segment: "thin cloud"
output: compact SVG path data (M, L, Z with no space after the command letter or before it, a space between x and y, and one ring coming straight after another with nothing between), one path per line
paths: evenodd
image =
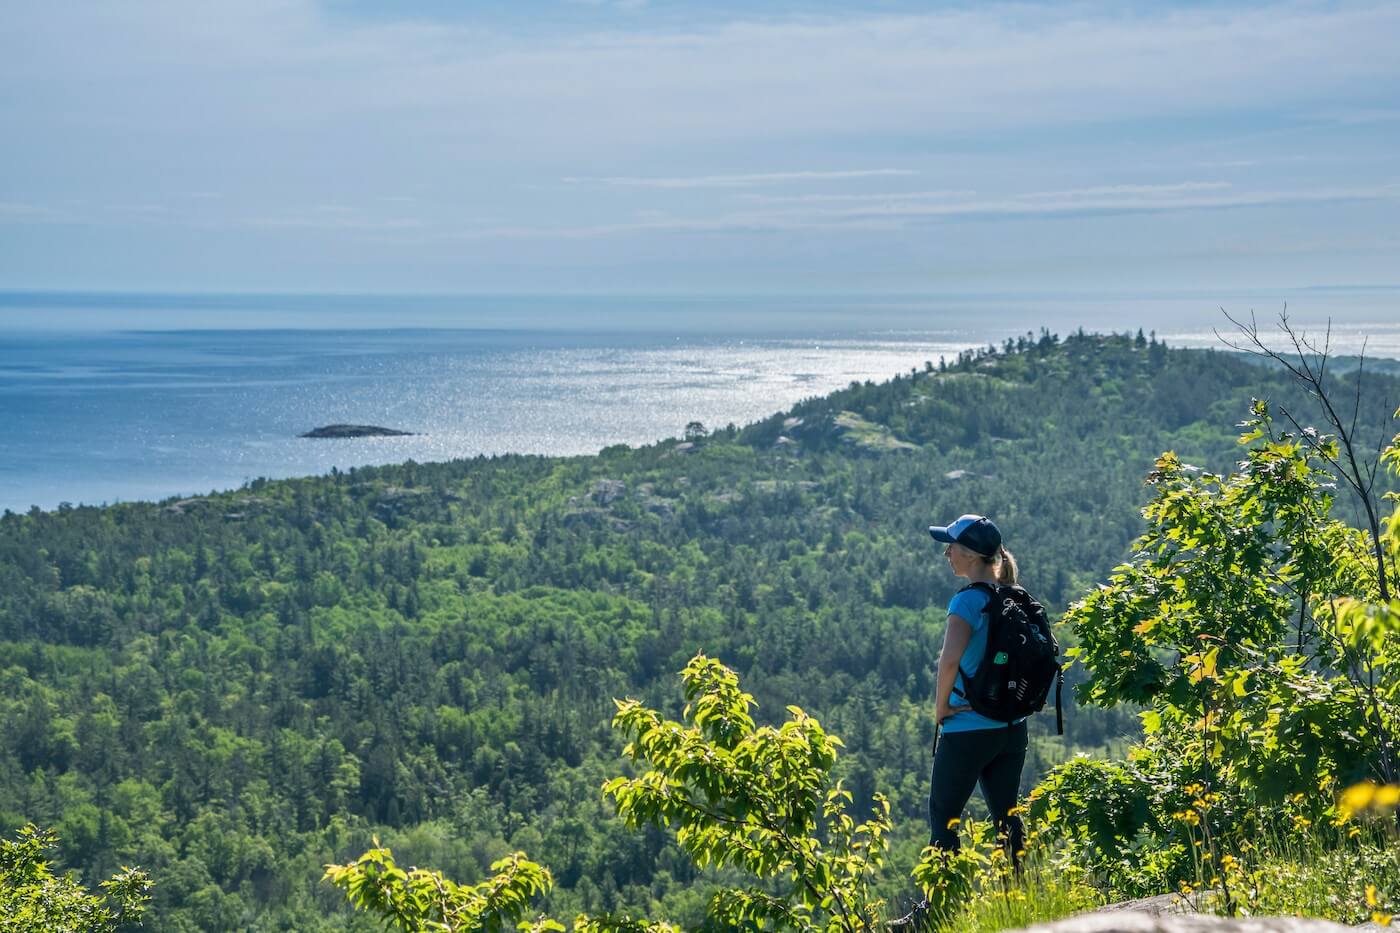
M603 152L625 154L631 162L616 183L658 187L671 177L663 163L652 178L639 170L652 155L690 144L782 147L796 140L923 137L962 141L989 132L1252 112L1318 109L1319 100L1352 100L1361 109L1400 77L1392 39L1400 29L1400 6L1389 3L1340 4L1268 3L1230 7L1140 8L1124 14L1111 5L970 5L896 17L852 9L840 16L742 19L718 25L542 34L446 23L354 20L309 0L257 0L207 5L196 18L175 0L136 4L21 4L0 34L0 85L33 90L5 103L13 151L51 137L55 113L86 152L143 152L131 137L159 140L187 163L230 160L235 140L262 139L270 175L310 158L355 165L358 153L342 144L373 125L389 156L375 148L373 173L447 179L473 159L537 165L543 152L566 164ZM148 170L118 156L111 169ZM725 186L720 176L690 186Z
M257 228L307 229L312 230L381 232L410 231L424 228L423 222L415 218L372 218L332 211L316 210L309 213L253 216L240 220L236 225Z
M1400 122L1400 108L1371 108L1367 109L1358 109L1340 110L1318 115L1321 121L1340 125L1353 126L1362 126Z
M116 213L149 216L155 216L169 213L169 208L163 204L151 203L117 203L104 206L106 210Z
M645 233L685 233L727 231L888 230L920 222L947 219L1077 216L1102 214L1159 213L1311 203L1400 199L1400 185L1267 191L1235 191L1225 182L1185 182L1167 185L1125 185L1022 193L999 198L973 199L943 203L925 203L888 194L885 203L839 208L734 212L712 217L671 217L632 222L566 227L500 227L466 233L467 237L536 238L574 239Z
M1348 188L1328 188L1269 191L1234 191L1226 182L1213 183L1185 183L1174 185L1132 185L1024 193L997 199L985 199L946 204L894 204L870 208L820 212L812 215L815 220L861 219L874 217L901 218L911 221L920 219L1141 213L1253 207L1287 204L1392 199L1400 196L1400 185Z
M648 0L565 0L571 5L598 8L609 8L627 11L635 11L643 9L648 5Z
M427 227L420 218L400 216L376 217L348 205L321 204L302 209L225 216L194 212L175 211L159 204L113 204L80 208L71 206L61 210L40 205L0 202L0 222L20 224L130 228L137 226L211 230L244 228L251 229L296 229L333 231L406 232Z
M569 177L563 180L572 184L599 184L612 187L667 189L739 188L798 182L844 180L883 177L912 176L919 173L912 170L887 168L837 171L798 171L745 174L672 177L636 177L620 176L596 178Z
M1129 184L1026 193L1017 197L1029 200L1060 200L1080 198L1117 197L1170 198L1189 192L1215 191L1231 188L1231 183L1220 181L1188 181L1164 185Z
M185 131L226 127L230 138L275 138L276 131L313 125L351 131L372 119L384 138L439 140L444 150L481 140L523 154L544 142L563 153L586 149L631 151L637 146L884 132L964 139L969 132L1250 110L1316 107L1319 98L1352 99L1360 109L1400 75L1392 39L1400 28L1400 8L1388 3L1342 4L1274 3L1178 8L1145 5L1126 15L1110 4L970 5L896 17L852 9L842 16L758 18L690 28L616 29L564 36L416 20L367 22L333 14L313 0L251 0L202 6L199 18L175 0L137 4L32 4L11 12L0 40L0 83L37 90L7 103L13 139L23 140L59 112L69 126L128 137L133 124L156 133L153 114L179 113ZM188 131L178 143L210 138Z
M57 212L51 208L36 204L0 201L0 219L8 218L18 220L50 220L59 216Z
M948 189L950 190L865 193L861 194L815 193L788 195L774 195L751 193L744 193L738 196L742 200L756 203L777 204L870 203L879 203L895 201L914 201L929 200L944 201L956 198L968 198L976 195L976 191L971 189Z
M635 211L630 219L611 223L547 226L508 224L457 230L406 216L376 217L348 205L320 204L301 209L223 218L177 215L146 205L123 205L124 220L208 229L227 228L294 229L420 235L433 239L585 239L649 233L694 233L735 231L838 231L887 230L940 220L1158 213L1312 203L1400 199L1400 184L1359 187L1243 191L1221 181L1190 181L1167 184L1130 184L1023 192L997 197L976 197L974 192L937 191L859 195L800 195L791 200L753 195L746 197L760 208L690 216L654 210ZM31 205L0 202L0 220L40 223L115 223L98 215L82 216Z

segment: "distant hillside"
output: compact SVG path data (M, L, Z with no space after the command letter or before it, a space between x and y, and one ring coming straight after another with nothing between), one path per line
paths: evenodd
M629 694L672 709L674 674L699 648L738 670L768 716L799 703L846 742L847 784L862 801L879 788L892 795L897 825L896 875L923 841L933 671L945 603L956 586L924 527L969 511L995 516L1033 591L1061 609L1103 577L1138 534L1144 475L1165 448L1206 469L1226 470L1237 455L1233 436L1254 395L1312 411L1283 375L1225 353L1176 350L1140 337L1038 334L876 384L857 384L739 429L691 426L687 438L573 458L503 457L353 470L310 479L264 482L210 497L0 517L0 833L31 820L60 832L65 864L93 879L135 862L158 879L152 929L376 929L346 913L339 894L318 882L321 865L360 853L377 833L405 864L430 864L456 878L478 878L507 848L525 848L555 870L552 914L627 908L683 920L697 915L707 881L658 834L625 831L602 804L598 784L618 767L611 698ZM1071 710L1063 741L1038 724L1027 782L1073 749L1104 750L1136 727L1133 717ZM1400 383L1377 374L1366 396L1374 424Z

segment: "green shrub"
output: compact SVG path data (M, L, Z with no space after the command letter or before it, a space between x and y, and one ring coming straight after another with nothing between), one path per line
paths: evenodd
M0 927L16 933L108 933L139 921L146 907L152 882L141 869L123 867L114 877L100 883L104 894L89 894L70 876L55 876L43 853L55 847L57 840L53 833L28 825L20 829L15 839L0 839Z

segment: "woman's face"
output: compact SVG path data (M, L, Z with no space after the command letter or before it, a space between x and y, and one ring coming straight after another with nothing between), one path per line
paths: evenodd
M944 550L945 555L955 576L967 576L971 559L971 553L965 548L956 544L947 544Z

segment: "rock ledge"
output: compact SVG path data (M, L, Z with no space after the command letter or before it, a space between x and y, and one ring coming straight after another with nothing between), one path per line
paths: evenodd
M1239 919L1197 914L1154 914L1137 910L1107 910L1082 915L1023 929L1022 933L1352 933L1370 926L1350 927L1324 920L1290 917L1260 917Z

